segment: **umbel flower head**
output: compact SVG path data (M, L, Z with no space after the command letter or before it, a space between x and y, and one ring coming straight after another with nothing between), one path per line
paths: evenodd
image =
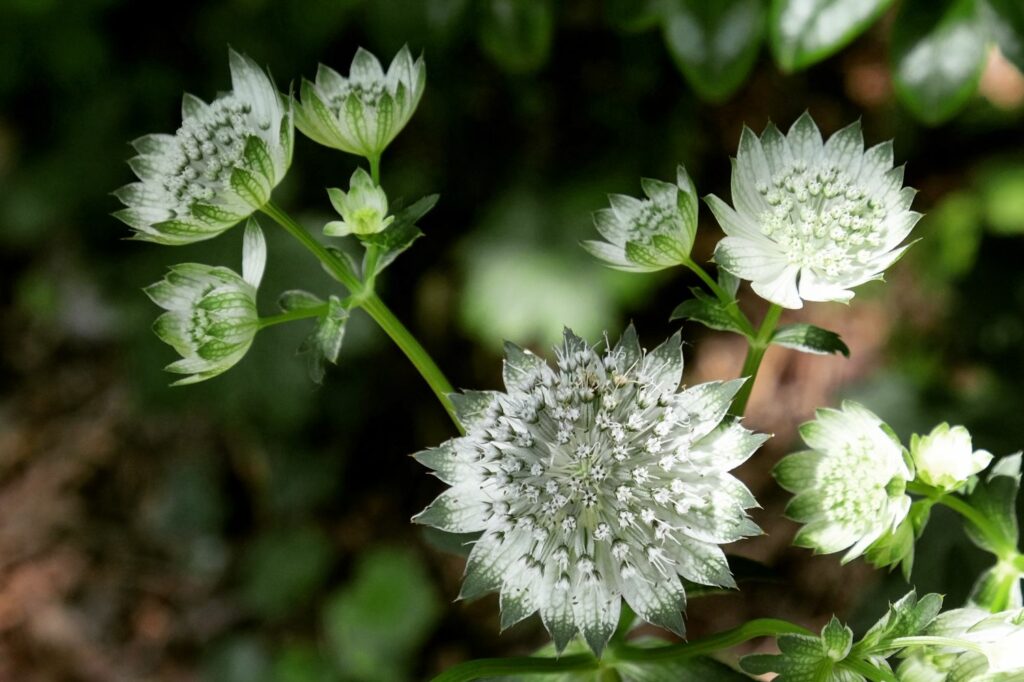
M469 392L453 397L466 435L415 455L450 487L413 520L455 533L481 533L469 556L460 598L499 590L503 629L538 611L560 652L579 630L595 653L600 654L616 626L622 598L645 620L682 635L686 595L681 578L705 585L735 586L720 545L760 532L744 511L757 503L745 486L727 472L746 460L767 439L723 418L742 381L704 383L679 391L683 362L678 334L648 354L642 350L631 326L616 345L600 352L567 330L554 368L529 352L507 343L504 371L505 392Z
M905 492L907 482L914 478L908 454L890 428L871 412L855 402L845 400L841 410L819 409L814 420L801 426L800 433L810 450L788 455L777 465L774 474L781 487L796 494L785 510L788 517L806 524L797 534L793 543L826 554L848 549L843 561L849 561L860 555L885 533L895 530L907 515L912 500Z
M386 73L375 56L361 47L356 51L347 78L325 65L320 65L314 83L304 79L301 88L301 103L295 103L296 124L303 133L320 144L370 159L378 157L408 122L417 107L425 89L426 69L422 57L414 62L406 45L395 56Z
M342 220L329 222L324 227L324 235L341 237L353 234L360 236L380 233L394 220L394 216L388 216L388 201L385 192L376 184L365 170L358 168L351 177L349 193L335 188L327 189L333 208L341 215Z
M948 490L954 490L966 482L972 476L984 469L993 459L992 454L984 450L973 450L971 435L962 425L952 427L944 423L937 426L926 436L912 435L910 451L916 468L917 478L926 484Z
M750 281L757 295L787 308L801 308L803 301L849 301L853 296L852 288L880 276L908 247L897 248L922 216L909 209L916 191L902 187L903 167L893 167L892 142L885 142L865 150L859 121L844 128L823 143L821 134L810 115L804 112L785 136L771 123L759 139L748 127L743 129L732 173L731 190L734 208L712 195L706 200L727 236L717 246L714 257L718 265L738 277Z
M591 254L617 269L642 272L659 270L681 264L689 258L697 227L697 203L695 189L685 169L679 165L675 184L645 178L640 181L647 199L638 199L623 195L609 196L610 207L595 212L594 221L596 228L606 241L586 241L582 244Z
M257 289L263 273L266 257L266 248L263 234L254 219L250 219L245 231L242 277L227 268L190 263L172 266L165 279L146 288L145 292L155 303L166 310L154 323L154 332L175 349L183 358L165 367L168 372L190 375L174 383L178 385L195 383L216 376L236 364L247 352L259 328L256 300Z
M115 194L127 207L114 214L134 229L136 238L171 245L179 245L212 238L232 227L266 204L273 189L284 176L291 163L294 132L290 105L283 101L269 77L251 59L231 50L229 56L232 90L208 104L188 93L183 97L182 124L175 134L151 134L135 140L132 144L140 154L128 161L140 181L121 188Z
M975 682L1010 682L1024 678L1024 609L1014 609L993 614L983 609L968 607L941 613L923 634L947 640L946 645L930 646L915 646L902 653L905 658L897 671L900 680L907 682L937 682L945 680L961 680ZM965 644L961 647L952 646L959 639Z

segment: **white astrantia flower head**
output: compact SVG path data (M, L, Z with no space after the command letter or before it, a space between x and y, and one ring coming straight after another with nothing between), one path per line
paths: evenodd
M965 607L940 614L926 630L925 635L964 642L964 647L948 646L913 646L901 654L905 659L897 672L901 682L941 682L945 680L961 680L975 682L1012 682L1024 678L1024 609L1015 609L994 613L975 607Z
M314 83L304 79L301 88L301 102L295 102L296 124L304 134L320 144L370 159L378 157L409 121L417 107L425 89L426 69L422 56L413 62L408 46L404 46L393 59L386 74L377 58L361 47L354 56L347 78L325 65L320 64Z
M647 199L638 199L624 195L609 195L610 207L594 212L594 224L605 241L587 240L582 244L591 254L617 269L643 272L660 270L687 262L693 245L697 226L697 202L695 189L684 167L678 166L676 184L645 178L640 181Z
M330 200L334 208L342 217L342 221L333 221L326 224L323 230L325 235L339 237L354 234L358 236L380 233L394 220L394 216L388 216L388 202L386 194L373 180L365 170L358 168L351 177L349 192L334 188L328 189Z
M905 492L907 482L913 479L913 471L908 454L890 428L871 412L855 402L845 400L841 410L819 409L814 420L801 426L800 433L810 450L792 454L782 459L773 473L781 486L796 495L785 509L787 516L806 525L797 534L794 544L824 553L848 550L843 560L850 561L863 553L882 535L897 528L909 511L911 499Z
M211 378L234 366L247 352L259 328L256 298L266 259L266 247L263 235L255 220L250 218L245 230L242 277L229 268L190 263L172 266L165 279L146 288L145 293L158 305L166 310L154 323L154 332L175 349L183 358L165 367L168 372L190 375L174 384L191 384Z
M726 234L715 250L715 263L740 278L750 281L756 294L786 308L801 308L803 301L850 301L853 287L877 278L909 248L899 246L922 215L909 209L916 191L903 186L903 166L893 168L892 142L885 142L865 150L859 121L841 129L825 143L811 116L805 112L784 135L770 123L760 138L748 128L743 129L733 169L731 187L733 208L712 194L706 201Z
M466 435L415 455L450 487L413 520L454 533L481 533L468 558L461 598L499 590L502 627L507 627L538 611L560 652L579 630L595 653L600 653L615 629L622 598L646 621L682 635L686 595L682 580L708 585L735 586L720 546L760 532L744 511L757 503L745 486L728 472L748 458L768 437L747 430L726 416L731 400L743 381L711 382L679 390L683 364L679 334L649 353L642 350L631 326L616 345L601 352L567 330L554 368L530 352L507 343L504 371L505 392L469 392L452 396Z
M927 436L912 435L910 450L916 469L917 478L924 483L950 491L960 487L972 476L986 468L993 458L992 454L984 450L973 450L971 435L962 425L952 427L945 423L936 426Z
M228 52L233 89L208 104L188 93L183 97L182 124L175 134L151 134L135 140L132 144L140 154L128 161L139 180L114 192L127 207L114 215L133 228L137 239L172 245L186 244L211 238L234 226L267 203L274 188L284 176L291 163L294 133L290 103L281 97L268 75L251 59L232 50Z

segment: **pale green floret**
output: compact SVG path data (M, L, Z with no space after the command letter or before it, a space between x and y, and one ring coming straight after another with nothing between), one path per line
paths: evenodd
M849 301L853 296L852 288L880 276L908 247L897 248L921 216L909 210L915 191L902 187L903 167L894 167L891 141L864 150L859 121L841 130L825 142L809 114L803 114L785 136L771 123L760 137L744 127L732 175L733 208L712 194L706 200L727 235L716 248L715 261L724 269L749 282L761 297L788 308L801 308L803 301Z
M251 218L246 230L246 245L242 276L227 268L192 263L172 266L165 279L146 288L145 292L155 303L166 310L154 323L154 330L159 338L173 347L183 358L165 367L167 371L191 375L178 381L174 385L195 383L216 376L236 364L247 352L259 328L259 319L256 306L256 293L265 260L265 246L262 234Z
M499 590L503 629L538 611L560 653L579 631L593 651L600 654L615 628L623 598L642 619L682 635L686 595L682 579L706 585L735 586L720 545L760 532L744 511L757 503L748 489L728 472L748 458L767 438L724 418L741 381L705 383L679 391L683 365L679 335L650 352L643 351L631 326L617 345L600 352L567 330L554 368L533 354L508 343L504 370L505 392L469 392L452 396L466 435L415 455L450 487L413 520L453 533L481 533L469 556L461 597L468 598Z
M128 162L140 181L121 188L114 194L128 207L114 214L134 229L136 238L171 245L185 244L214 237L238 223L266 204L273 189L284 176L290 164L294 132L290 106L282 99L268 76L249 58L229 51L233 90L208 104L187 93L183 101L181 126L174 135L156 134L143 137L132 143L140 154Z
M342 237L351 234L359 236L379 233L394 221L394 216L388 216L388 200L385 192L377 186L365 170L358 168L350 179L350 189L347 193L339 189L327 189L334 209L341 215L342 220L329 222L324 227L324 234L328 236Z
M426 69L422 57L414 62L406 45L398 52L385 73L378 59L360 47L354 57L347 78L327 66L320 65L314 83L304 79L301 88L301 102L295 102L296 124L303 133L320 144L371 159L377 158L405 126L416 109L425 89Z
M967 607L940 614L920 639L937 638L934 645L915 645L903 652L904 659L897 671L900 682L1016 682L1024 678L1024 609L1014 609L993 614L983 609Z
M973 450L970 433L962 426L951 427L944 423L937 426L926 436L913 435L910 448L917 472L917 478L922 482L949 491L955 490L967 482L970 477L985 469L994 457L989 452L982 450Z
M583 245L591 254L617 269L642 272L654 271L682 264L688 261L695 237L697 224L697 203L695 189L684 167L678 166L676 184L645 178L640 181L647 199L638 199L623 195L610 195L610 208L595 211L594 224L605 241L586 240Z
M841 410L823 409L818 411L815 420L801 426L801 435L811 450L790 455L780 462L774 473L781 486L797 494L786 508L787 515L805 525L796 536L794 543L824 553L848 550L843 561L848 561L860 555L884 534L895 530L907 515L911 500L905 493L907 482L914 478L906 451L883 422L862 406L847 400Z

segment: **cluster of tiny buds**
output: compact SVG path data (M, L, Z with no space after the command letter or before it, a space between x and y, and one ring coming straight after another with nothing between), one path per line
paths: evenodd
M830 277L836 277L868 261L883 241L879 227L886 217L884 206L869 196L842 171L832 165L810 170L803 160L795 162L783 173L774 178L772 184L758 183L757 190L772 208L763 212L759 219L762 232L786 249L791 262L818 269Z
M341 89L329 93L327 105L338 118L343 115L348 98L353 95L365 106L377 106L386 90L385 83L377 80L363 81L358 81L350 79L345 79Z
M649 245L652 237L661 234L672 234L676 229L676 223L678 219L678 209L672 202L647 199L642 202L636 214L632 217L628 226L631 235L630 240Z
M888 496L892 482L881 481L877 479L878 465L873 455L878 446L867 437L862 436L843 444L836 457L830 457L823 460L820 475L823 485L823 515L830 521L842 524L856 524L875 520ZM851 472L859 472L859 476L850 476Z

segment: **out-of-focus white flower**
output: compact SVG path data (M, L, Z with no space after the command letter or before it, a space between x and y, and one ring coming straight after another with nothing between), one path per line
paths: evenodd
M146 288L145 292L154 302L166 310L155 322L153 331L183 357L165 368L168 372L191 375L178 381L174 385L194 383L208 379L226 371L245 356L259 328L259 319L256 306L257 289L263 273L266 257L266 248L263 234L253 218L246 227L242 277L229 268L190 263L172 266L165 279Z
M681 165L677 170L677 180L675 184L643 178L641 184L647 199L638 199L623 195L613 195L609 197L611 207L594 212L594 221L596 228L606 241L586 241L582 244L591 254L617 269L642 272L659 270L681 264L689 259L697 228L697 203L695 189L685 169Z
M529 352L508 343L504 372L506 392L472 392L453 396L466 434L415 456L450 487L413 520L451 532L482 534L469 555L461 597L472 597L498 589L504 628L538 611L560 652L579 630L595 653L601 652L616 626L622 597L646 621L682 634L686 593L680 579L711 585L734 586L721 545L760 532L744 510L757 503L745 486L727 472L748 458L767 438L724 418L741 381L703 383L679 392L683 363L678 334L648 354L642 350L631 326L617 345L602 354L568 331L557 353L557 370Z
M926 436L912 435L910 450L916 469L917 478L924 483L950 491L957 488L967 481L969 477L986 468L993 458L992 454L984 450L973 450L970 433L962 426L951 427L944 423L937 426Z
M1014 609L993 614L981 608L969 607L950 611L939 615L924 634L945 640L943 644L934 646L913 646L903 652L905 659L898 671L900 682L940 682L946 680L969 680L973 682L1013 682L1021 679L1024 674L1024 609ZM957 640L963 641L963 646L956 646Z
M290 104L282 99L269 77L250 59L233 51L228 52L233 89L208 104L189 94L184 95L181 126L174 135L158 134L147 135L132 142L139 154L128 162L140 181L121 188L115 194L127 207L114 215L134 229L138 239L172 245L186 244L214 237L243 220L268 202L273 189L284 176L291 163L294 131Z
M825 553L833 553L849 548L843 560L848 561L860 555L885 532L895 530L907 515L912 500L905 492L907 482L913 479L909 456L889 427L870 411L855 402L845 400L841 410L821 409L817 411L815 420L804 424L799 431L810 450L787 455L776 467L774 475L782 487L796 494L787 507L786 515L806 525L797 533L794 544Z
M320 65L314 83L304 79L301 88L301 101L295 104L296 124L303 133L320 144L370 159L378 157L409 121L425 91L426 69L422 56L414 62L407 46L401 49L392 61L386 74L376 56L361 48L356 51L347 78L327 66Z
M382 231L394 220L394 216L388 216L388 200L385 192L377 186L365 170L358 168L351 177L349 193L335 188L327 190L334 209L341 215L342 220L329 222L324 227L324 235L342 237L350 234L363 235L375 234Z
M847 301L853 297L852 288L878 277L909 247L898 247L921 216L909 209L916 191L902 187L903 167L893 167L892 142L884 142L865 151L859 121L841 129L825 143L810 114L804 113L785 136L771 123L760 138L745 126L733 167L731 189L734 208L712 195L706 200L727 236L717 246L714 257L719 266L752 284L754 291L763 298L787 308L801 308L803 301Z

